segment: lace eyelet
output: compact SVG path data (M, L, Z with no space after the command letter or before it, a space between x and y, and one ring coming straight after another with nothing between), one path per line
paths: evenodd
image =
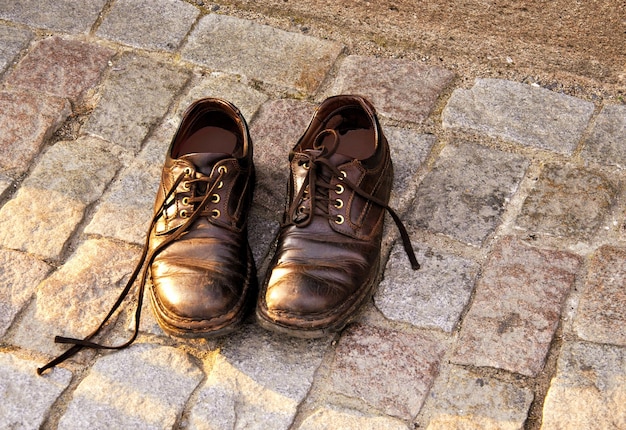
M221 212L217 209L213 209L211 212L212 219L213 218L219 218L221 214Z
M184 174L187 176L191 176L192 172L192 169L190 167L186 167L185 169L184 167Z
M181 218L186 218L188 217L188 213L187 210L184 209L180 211L179 214Z
M334 207L339 209L343 207L344 203L343 200L339 199L336 199L334 205Z
M222 165L221 164L218 168L218 173L222 174L226 174L228 172L228 168L226 166Z
M341 170L340 173L341 173L341 177L337 178L340 180L342 180L347 177L347 175L345 171Z
M187 191L189 191L190 190L190 186L188 181L184 181L182 184L183 189Z
M217 194L213 194L211 197L211 202L214 203L219 203L220 199L220 196Z
M221 189L222 188L224 184L223 185L223 181L219 181L218 186L217 184L217 189Z
M339 225L343 224L345 220L343 216L341 215L337 215L334 221L335 223Z
M337 184L335 190L337 194L342 194L344 192L344 188L341 184Z
M301 164L301 165L305 170L309 170L310 169L310 165L308 161L306 161Z
M182 200L182 205L187 206L189 205L189 197L184 197Z

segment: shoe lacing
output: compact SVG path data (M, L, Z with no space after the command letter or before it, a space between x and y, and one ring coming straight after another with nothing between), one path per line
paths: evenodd
M304 228L310 224L314 216L322 216L331 220L333 219L328 210L330 202L329 190L336 188L331 185L331 179L335 177L341 179L341 184L352 190L361 197L385 209L391 216L399 231L404 248L413 270L418 270L420 266L414 253L408 233L399 216L387 203L368 193L352 182L330 161L331 156L335 154L339 141L339 135L335 130L325 129L318 134L314 142L313 149L307 149L297 154L301 157L300 164L306 166L307 174L288 210L286 219L282 226L294 225L299 228ZM333 136L333 142L329 145L321 143L328 135ZM309 205L304 204L309 199Z
M183 235L188 229L200 216L205 215L205 207L212 195L215 188L219 186L225 173L222 169L218 169L218 174L214 181L207 176L201 175L196 178L186 180L188 189L194 197L188 198L189 203L194 203L194 210L179 227L173 230L171 234L153 249L149 251L151 233L160 217L165 215L166 211L176 200L177 188L189 175L189 170L181 173L165 196L164 201L151 220L142 251L141 256L126 285L108 313L98 327L83 339L55 336L54 343L74 345L63 353L37 370L39 375L49 369L54 367L75 355L84 348L114 350L121 350L131 345L138 337L145 286L148 270L154 259L159 252ZM129 340L119 345L110 346L91 341L104 327L128 295L137 278L141 279L137 291L137 306L135 312L133 333ZM204 187L198 186L204 183Z

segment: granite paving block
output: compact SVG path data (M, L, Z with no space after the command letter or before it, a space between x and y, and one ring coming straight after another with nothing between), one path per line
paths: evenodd
M391 156L393 164L394 178L390 206L398 212L403 211L412 202L415 182L413 179L418 170L426 159L432 147L436 142L436 136L429 134L423 134L413 130L396 127L383 127L383 131L389 143Z
M437 233L442 233L465 243L480 246L483 242L497 227L501 222L501 216L509 199L516 191L529 164L528 160L523 157L471 144L460 143L446 146L442 152L431 173L426 176L417 191L412 211L406 223L411 227L425 229Z
M404 419L411 419L417 415L438 372L443 348L437 341L421 334L412 334L383 328L379 328L357 324L350 327L344 332L337 346L335 358L331 366L330 385L329 389L333 392L347 396L361 399L370 405L386 414Z
M17 28L6 25L0 24L0 75L10 66L20 53L23 50L27 48L29 43L33 39L33 34L29 29Z
M377 307L389 320L406 322L421 328L434 328L448 332L452 332L470 298L480 266L475 262L451 255L440 253L422 244L413 243L417 258L421 265L419 272L412 271L401 243L397 242L391 252L385 271L385 275L374 298Z
M140 149L143 140L151 128L155 126L166 113L174 97L186 83L189 77L188 72L176 68L170 64L158 61L148 57L137 56L133 54L126 54L113 66L113 70L106 82L102 99L89 118L82 131L92 134L136 152Z
M176 348L144 344L136 344L127 349L109 354L99 359L76 389L67 408L59 423L59 428L68 429L109 429L113 428L156 429L171 429L175 427L191 394L204 377L203 372L188 354Z
M91 0L79 2L72 0L4 0L0 6L0 18L25 24L29 26L70 33L88 33L108 0Z
M2 396L2 402L0 402L0 428L7 429L38 429L44 422L51 407L58 397L69 385L72 378L72 373L64 369L55 369L49 372L43 377L37 375L35 371L37 363L17 357L8 352L0 352L0 392Z
M623 169L626 169L626 147L624 135L626 136L626 105L605 105L598 116L589 135L585 138L582 154L583 158L600 164L617 166Z
M626 428L626 380L623 373L626 368L626 349L607 345L601 345L579 342L567 342L562 348L557 365L557 372L552 381L544 403L541 429L568 430L597 430Z
M435 105L440 94L454 79L454 73L441 67L429 66L408 60L379 58L368 56L351 55L342 62L338 73L329 92L333 94L362 94L370 99L379 113L384 116L399 120L421 123L428 117Z
M514 238L506 237L497 244L483 270L483 275L478 283L471 308L464 318L453 360L460 364L494 367L529 376L535 376L542 368L561 314L563 304L576 279L577 272L581 263L578 257L562 251L533 248Z
M97 84L110 59L114 55L114 51L93 43L87 43L53 36L39 41L27 55L21 60L12 73L6 80L9 85L13 85L35 91L42 91L50 94L75 100L79 99L85 92Z
M358 411L324 407L316 409L313 413L306 418L301 425L297 427L297 430L324 430L328 429L341 430L351 430L355 429L364 430L378 430L382 429L389 430L409 430L409 428L404 422L390 417L370 415L359 412Z
M16 177L25 172L34 156L38 153L44 142L65 120L71 112L69 102L63 99L18 91L19 92L0 91L0 171L11 177Z
M459 367L453 367L448 374L437 380L429 395L425 408L430 408L430 418L427 430L468 429L497 430L523 430L524 426L533 397L532 391L526 388L520 388L507 382L503 382L491 377L483 377Z
M26 180L22 184L16 195L0 209L0 244L8 248L26 251L47 259L54 259L59 257L64 245L82 218L85 208L101 196L105 188L112 179L119 167L119 159L109 151L109 144L96 138L84 137L76 141L59 142L47 150Z
M197 393L195 400L187 417L189 430L225 428L270 429L278 430L290 428L298 408L310 389L316 369L320 366L324 354L330 343L330 339L304 340L279 336L261 329L255 325L247 325L227 339L216 358L211 371Z
M493 79L477 79L472 89L458 89L454 91L442 114L443 127L448 129L470 131L513 142L525 146L539 148L570 155L576 148L595 109L593 103L538 87L505 80Z
M0 249L0 338L4 335L16 316L31 297L35 291L38 285L46 276L51 269L48 265L26 254L10 250Z
M81 244L68 261L38 286L35 300L28 306L20 323L11 332L13 338L8 341L12 344L51 355L57 355L68 347L53 343L54 336L59 335L69 337L84 337L94 330L101 322L115 302L137 262L141 251L136 247L111 242L105 239L92 239Z
M140 48L154 50L174 51L179 47L185 36L201 12L191 4L176 0L156 0L148 2L138 2L134 0L118 0L113 5L111 9L96 32L98 36Z
M524 202L520 214L517 218L516 224L530 232L554 236L568 237L581 240L591 240L602 226L608 226L607 214L616 201L618 190L616 184L601 173L589 169L555 164L548 164L542 172L535 185Z
M8 190L13 182L12 179L7 176L0 173L0 197L7 190Z
M589 341L626 346L626 249L609 246L603 246L595 252L590 261L583 294L580 301L575 319L575 330L580 337Z
M304 92L314 93L343 49L340 43L295 33L288 32L239 18L223 15L211 14L202 17L190 35L186 44L182 50L182 56L186 60L206 66L212 69L245 76L252 79Z

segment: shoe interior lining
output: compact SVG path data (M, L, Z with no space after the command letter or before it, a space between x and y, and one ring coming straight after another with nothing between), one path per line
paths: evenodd
M369 116L359 107L345 107L334 113L324 125L324 128L331 128L336 130L339 135L339 142L336 153L361 160L367 159L375 154L377 145L375 132ZM332 139L331 135L324 139Z
M182 135L180 140L174 144L172 152L172 158L178 158L184 155L192 153L223 153L232 154L235 156L241 156L242 148L243 144L240 129L232 118L225 113L216 111L201 114L202 118L194 122L190 128Z

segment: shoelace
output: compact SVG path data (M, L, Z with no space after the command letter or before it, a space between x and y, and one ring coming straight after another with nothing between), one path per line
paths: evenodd
M322 213L325 217L332 219L328 213L329 197L329 190L333 188L330 184L331 176L341 178L341 183L352 190L361 197L385 209L393 219L399 231L404 249L413 270L418 270L420 266L414 253L408 233L399 216L388 204L363 190L357 185L353 183L330 161L330 157L336 152L339 140L337 132L331 129L325 129L319 133L315 140L313 149L298 153L306 158L303 164L307 164L307 176L288 210L288 218L283 225L294 225L301 228L310 224L315 214L315 209L319 209L318 213ZM333 136L334 140L332 145L321 145L322 140L329 135ZM330 171L330 176L322 174L322 165ZM305 199L310 199L308 211L302 204Z
M173 202L171 198L175 193L177 188L183 181L189 172L182 172L166 195L163 203L152 219L146 237L141 256L126 285L112 307L99 326L92 332L84 338L80 339L57 336L53 339L55 343L74 345L63 353L43 366L36 370L39 375L72 357L84 348L114 350L121 350L131 345L137 338L139 331L142 307L146 280L149 267L158 253L171 243L183 235L196 219L204 214L204 209L216 187L220 182L225 173L218 168L218 175L207 188L203 198L198 197L190 198L189 203L200 203L183 224L175 230L162 242L151 251L149 251L150 235L157 221ZM104 327L125 299L138 277L140 280L137 295L137 306L135 312L133 333L129 340L119 345L111 346L91 341ZM190 189L200 183L210 184L209 177L201 176L202 177L187 180Z

